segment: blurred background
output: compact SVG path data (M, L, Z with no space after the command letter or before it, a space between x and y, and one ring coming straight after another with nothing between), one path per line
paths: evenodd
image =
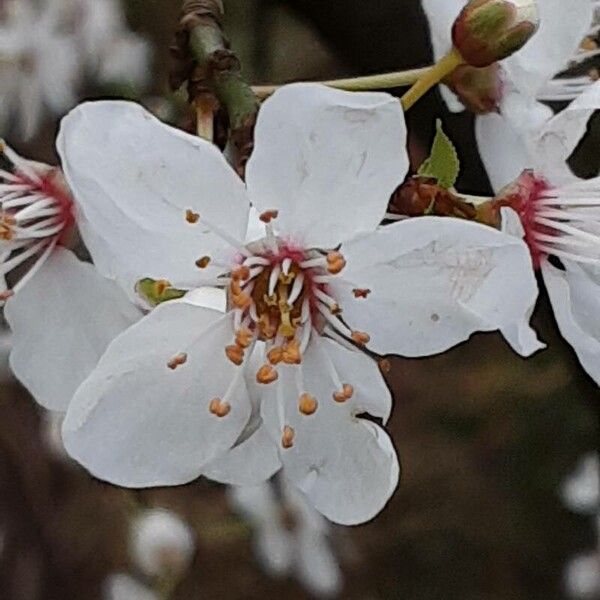
M558 332L543 291L533 324L549 349L523 361L495 334L481 335L441 356L419 360L393 359L388 379L396 400L389 428L403 464L402 483L386 509L373 522L352 529L311 521L276 482L255 498L242 498L203 478L185 487L130 492L99 483L61 453L56 418L43 413L11 376L6 363L11 338L5 328L1 337L0 446L0 598L8 600L182 599L239 599L336 597L353 600L436 599L480 600L600 598L590 583L600 570L594 517L598 499L597 447L600 394ZM261 83L351 76L427 65L431 60L427 26L418 0L226 0L227 30L250 81ZM122 21L98 35L95 64L81 67L73 99L124 96L138 99L166 120L184 127L190 122L185 96L171 93L167 84L170 43L180 10L179 0L125 0L115 3ZM438 116L458 147L463 166L459 190L482 194L490 188L477 155L470 115L450 115L434 90L409 115L411 157L417 167L427 154ZM24 156L56 163L53 141L59 119L71 106L39 108L39 118L20 114L31 88L22 97L12 91L15 74L0 68L0 134ZM0 54L10 39L5 0L0 2ZM60 60L45 65L44 76L58 82ZM587 172L597 172L598 151L581 164ZM289 559L281 561L279 542L297 549ZM18 35L36 41L31 24ZM11 109L9 95L19 98Z

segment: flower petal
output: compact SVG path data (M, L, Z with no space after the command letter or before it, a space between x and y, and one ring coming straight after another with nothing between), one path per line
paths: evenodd
M117 285L101 276L92 265L79 261L70 250L57 247L40 270L6 305L5 314L13 333L13 347L10 358L11 367L17 377L41 405L51 410L65 411L78 387L94 369L109 343L123 331L142 317L142 313L133 306Z
M57 144L67 179L78 202L78 224L96 265L105 276L116 279L131 293L135 282L143 277L164 278L176 285L189 285L200 280L195 262L199 257L231 251L231 247L203 223L203 219L243 243L247 226L249 205L243 184L215 146L203 140L167 126L136 104L122 101L102 101L82 104L63 119ZM188 209L202 217L197 224L190 224L185 218ZM209 277L216 273L210 265L205 272Z
M555 75L566 68L592 25L593 13L593 3L588 0L537 0L540 23L538 31L523 48L503 62L503 66L517 87L533 97L545 83Z
M600 325L598 319L600 312L600 277L592 278L586 270L575 263L566 260L562 262L567 270L563 271L546 262L542 266L542 272L559 328L564 338L574 349L582 366L593 379L600 385Z
M467 339L476 331L491 331L521 321L537 297L537 286L528 249L523 242L487 226L462 220L440 217L419 217L383 227L371 234L341 247L348 263L342 279L331 284L335 295L342 307L345 320L351 328L367 332L371 337L369 348L381 354L393 353L412 357L429 355L442 352ZM372 291L366 299L357 299L352 292L352 288L367 288Z
M494 190L498 192L505 186L517 179L524 170L535 166L531 136L537 131L552 117L553 113L548 107L512 89L506 92L501 104L502 114L492 113L475 117L475 131L479 152Z
M279 366L279 381L267 387L261 409L265 424L273 438L281 443L283 427L288 426L294 429L293 447L280 450L284 476L299 488L315 508L330 520L345 525L358 524L369 520L382 510L397 486L399 474L399 465L393 445L384 430L371 422L357 417L356 407L365 401L358 396L354 402L335 402L333 396L343 382L329 357L330 345L320 344L318 335L312 337L301 367ZM316 413L309 415L302 414L299 409L299 396L306 392L318 400ZM356 370L354 376L358 382L362 374L372 367ZM354 390L357 396L362 395L362 390ZM365 365L370 360L364 356Z
M408 158L406 150L406 126L399 102L388 94L343 92L314 84L294 84L282 88L266 101L259 114L256 130L256 147L247 167L247 183L252 202L260 212L275 209L280 212L275 224L278 231L306 247L332 248L359 233L373 231L384 215L391 193L403 180L408 168Z
M252 434L220 457L208 464L203 471L203 476L218 482L231 485L252 486L268 480L281 468L281 463L276 446L267 432L264 426L259 426Z
M572 153L586 132L589 120L596 110L600 109L600 82L596 82L567 107L549 120L539 133L535 151L535 155L538 161L536 166L540 172L554 184L558 185L573 178L565 163Z
M181 301L164 303L116 339L109 347L96 369L78 390L68 411L63 428L63 437L67 451L94 475L115 484L133 487L182 484L199 476L204 466L232 447L249 420L251 409L243 374L244 366L237 367L226 358L223 348L233 340L232 314L225 315ZM215 397L230 405L230 413L219 418L209 412L209 405ZM187 361L172 371L167 365L170 360L181 353L187 354Z

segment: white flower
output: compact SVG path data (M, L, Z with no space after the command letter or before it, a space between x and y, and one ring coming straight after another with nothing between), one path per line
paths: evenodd
M120 282L130 295L141 278L167 279L176 287L218 286L230 292L226 315L196 306L190 299L165 303L117 338L76 393L65 420L63 434L68 451L98 477L126 486L179 484L196 478L212 464L210 477L252 476L244 464L263 466L262 479L272 475L281 459L287 477L305 492L316 509L338 523L367 521L381 509L397 485L398 464L390 439L378 425L357 416L365 412L387 421L392 403L375 362L360 349L417 356L444 351L479 330L489 331L522 321L538 292L524 243L483 225L427 216L378 229L391 193L408 169L404 118L396 100L386 94L352 94L314 85L292 85L281 90L262 106L256 130L256 148L247 168L247 189L213 145L161 124L139 106L124 102L85 103L63 120L58 146L67 178L78 200L78 223L99 272ZM264 238L245 244L250 202L268 224ZM264 455L255 461L240 441ZM225 456L226 466L217 468L213 464Z
M597 35L597 28L593 27L595 0L537 0L540 22L539 30L521 50L501 62L503 73L503 86L506 94L514 90L539 100L572 100L595 80L593 76L557 77L555 76L573 65L582 63L597 53L597 47L586 50L582 43L587 35ZM430 25L435 60L442 58L451 49L451 29L453 23L465 4L465 0L421 0ZM451 111L461 111L465 108L446 87L442 86L441 91ZM500 111L505 112L504 101L500 101Z
M587 124L594 111L600 108L600 83L591 87L563 111L540 125L536 131L529 131L520 136L509 128L499 116L488 120L489 143L480 150L488 172L495 175L494 180L508 184L513 174L528 169L513 187L509 187L501 195L507 205L516 211L518 218L510 209L506 209L504 226L506 231L525 238L533 257L535 267L541 269L559 327L563 337L574 347L582 366L600 384L600 322L597 317L600 306L600 178L579 181L571 172L565 163L586 131ZM508 146L495 145L499 139L512 140ZM551 260L551 256L559 259L562 264L560 269Z
M61 31L58 25L60 13L56 2L46 2L37 7L27 0L17 0L9 3L6 9L6 18L0 25L0 126L4 131L10 123L16 122L20 136L30 138L37 130L45 110L55 114L62 114L75 103L75 89L80 81L81 71L76 45L73 38Z
M130 575L123 573L116 573L108 576L104 584L103 596L104 600L160 600L158 595L151 589L139 582Z
M326 520L310 506L301 493L284 481L282 481L282 499L278 498L272 485L267 482L257 486L231 487L229 491L229 497L233 507L243 515L253 527L254 546L257 557L265 571L273 577L295 576L302 585L316 597L323 598L337 596L342 589L342 574L336 557L328 540L330 527Z
M0 139L0 154L8 168L0 170L0 296L4 301L27 283L44 263L72 222L72 199L59 169L24 159L17 154ZM27 261L36 260L26 275L11 289L7 289L6 276Z
M582 513L598 514L600 511L600 459L597 452L592 452L582 457L573 473L564 481L561 490L561 494L564 502L568 508L575 512Z
M163 509L151 509L143 511L135 517L132 526L130 542L130 552L136 566L146 575L152 577L168 576L179 577L188 569L191 563L195 549L194 535L189 526L185 523L173 512Z
M565 571L565 587L569 598L576 600L597 600L600 595L600 553L596 552L579 555L572 559L568 564Z

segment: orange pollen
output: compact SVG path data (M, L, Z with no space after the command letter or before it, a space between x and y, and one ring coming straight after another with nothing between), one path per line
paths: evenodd
M183 365L187 362L187 358L188 358L186 353L180 353L171 359L167 364L169 369L174 370Z
M249 267L245 266L240 266L232 271L232 279L236 282L240 280L247 280L250 276L250 271Z
M232 302L237 308L244 309L248 308L252 302L252 298L247 294L242 292L239 294L232 294Z
M264 364L258 371L256 375L256 382L263 384L268 384L273 382L278 379L278 374L276 370L269 364Z
M230 361L239 366L243 363L244 359L244 349L240 346L236 344L226 346L225 351L226 355Z
M333 397L336 402L340 403L344 403L352 397L354 393L354 389L352 385L348 384L343 384L342 391L334 392Z
M346 265L346 260L340 252L334 251L328 254L326 259L327 261L327 270L332 274L337 274L341 272Z
M195 262L196 266L201 269L203 269L207 268L211 261L211 258L208 256L203 256Z
M303 415L309 416L315 413L318 407L318 403L316 399L312 396L307 393L303 393L299 399L299 410Z
M155 291L156 295L161 296L165 293L165 291L171 287L171 283L169 281L165 280L158 280L154 283Z
M267 354L267 358L272 365L276 365L280 363L283 359L283 348L278 346L273 346Z
M288 425L286 425L283 430L282 439L281 443L284 449L290 449L293 445L295 434L294 429Z
M371 291L370 289L362 288L356 288L352 290L354 297L357 298L367 298Z
M259 217L259 218L262 222L267 224L278 217L279 211L277 210L267 210L262 213Z
M214 415L220 418L227 416L231 412L231 407L229 403L222 401L218 398L214 398L209 405L209 411Z
M236 333L235 337L235 341L236 345L240 347L245 349L249 347L251 343L253 338L253 334L249 329L245 328L240 328Z
M300 345L298 341L294 340L285 345L283 349L282 356L284 363L291 365L297 364L301 364L302 360L300 349Z
M368 344L370 340L370 336L366 333L358 331L353 331L351 335L352 340L359 345L363 345Z
M200 217L200 215L190 209L189 208L186 212L185 217L187 222L191 224L195 224L199 221Z

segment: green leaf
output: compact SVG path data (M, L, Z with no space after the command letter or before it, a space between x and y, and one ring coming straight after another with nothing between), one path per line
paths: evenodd
M460 170L460 162L455 148L452 142L447 135L443 132L441 121L437 120L436 126L437 132L434 140L429 158L424 161L418 171L418 176L436 179L438 184L443 188L448 189L453 187L458 177Z
M164 302L181 298L188 292L185 290L181 290L171 287L169 282L162 280L155 280L150 278L146 278L138 281L136 285L136 291L150 306L154 307Z

